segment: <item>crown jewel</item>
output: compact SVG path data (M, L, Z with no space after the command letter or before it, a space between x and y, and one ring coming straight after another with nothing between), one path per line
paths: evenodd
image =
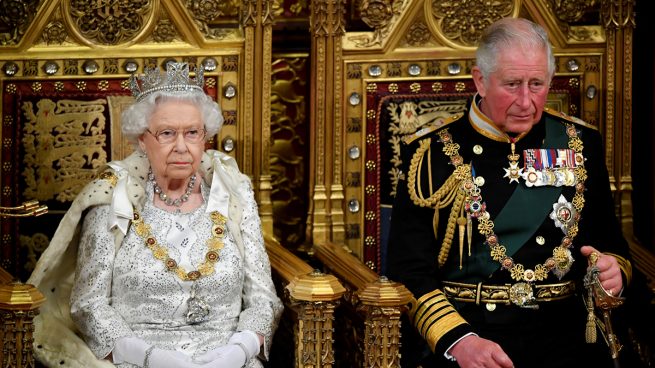
M168 93L179 94L183 94L195 91L203 92L204 81L203 68L196 68L196 79L191 79L189 75L189 65L185 62L169 62L166 66L165 74L161 72L158 67L150 68L148 67L144 68L144 74L139 76L133 75L130 76L130 88L138 103L149 94L158 91L164 91Z

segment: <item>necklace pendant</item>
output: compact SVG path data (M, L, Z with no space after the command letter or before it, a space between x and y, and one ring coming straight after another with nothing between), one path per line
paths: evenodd
M195 281L191 290L191 295L187 301L188 309L187 313L186 318L187 323L191 325L201 323L207 320L210 312L210 307L207 302L200 298L195 296L196 286Z

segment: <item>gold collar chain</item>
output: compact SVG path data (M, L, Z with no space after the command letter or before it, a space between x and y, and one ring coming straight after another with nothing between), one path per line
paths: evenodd
M473 217L478 219L478 230L481 235L485 236L487 245L489 245L491 258L500 263L501 268L508 270L513 280L529 282L545 280L552 269L560 279L570 268L572 261L570 248L573 244L573 240L578 232L578 223L584 204L584 198L583 194L585 189L584 183L587 178L587 171L581 164L574 169L577 182L575 186L576 191L572 203L577 211L577 215L568 226L560 245L553 249L553 256L548 258L544 263L535 265L534 270L525 268L522 264L516 263L511 257L507 256L505 246L501 245L497 235L493 232L494 224L486 210L486 205L476 206L477 211ZM441 141L444 145L443 150L457 169L463 162L458 152L459 145L453 142L451 135L446 127L438 133ZM461 182L461 190L467 194L467 203L483 204L480 188L475 183L474 178L468 177ZM568 147L578 153L582 153L583 147L582 141L577 135L574 125L566 124L566 132L569 138Z
M173 259L169 257L168 250L160 244L151 232L151 226L143 221L142 217L135 207L134 212L133 222L135 233L143 239L145 244L152 252L154 257L163 262L167 270L172 272L178 276L182 281L195 281L201 277L211 275L214 271L215 265L219 258L220 251L224 246L223 240L225 232L225 228L226 218L216 211L210 213L210 217L213 223L212 227L211 236L206 243L208 250L205 256L205 261L195 270L188 272Z

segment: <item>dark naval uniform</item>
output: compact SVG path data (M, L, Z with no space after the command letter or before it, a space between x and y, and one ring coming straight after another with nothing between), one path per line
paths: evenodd
M600 335L596 344L585 343L587 312L584 305L582 281L589 263L580 253L580 246L590 245L602 252L616 256L627 281L631 276L627 247L614 214L601 137L594 127L560 113L546 109L540 121L526 134L513 137L494 134L492 125L474 103L468 113L452 118L439 128L425 129L405 139L404 168L406 179L399 184L392 215L388 255L388 276L406 285L417 299L409 315L415 331L406 331L403 336L403 366L444 367L458 365L444 358L444 353L464 335L474 333L499 344L518 368L551 367L604 367L610 364L609 351ZM429 347L421 356L410 336L418 332Z

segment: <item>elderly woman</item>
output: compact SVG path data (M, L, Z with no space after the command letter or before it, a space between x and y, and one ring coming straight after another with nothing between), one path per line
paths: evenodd
M198 71L195 81L190 79L187 63L169 63L165 75L154 69L146 69L146 76L130 81L137 101L122 114L122 130L138 150L125 160L108 163L107 169L78 195L29 281L39 286L51 299L36 322L36 357L52 366L111 366L110 362L122 367L261 367L260 358L265 360L282 307L271 280L270 265L263 244L260 222L249 179L239 172L233 158L216 151L205 151L206 138L217 134L222 122L220 107L204 93L202 71ZM73 285L63 269L76 255L77 262ZM70 317L66 308L70 299Z

